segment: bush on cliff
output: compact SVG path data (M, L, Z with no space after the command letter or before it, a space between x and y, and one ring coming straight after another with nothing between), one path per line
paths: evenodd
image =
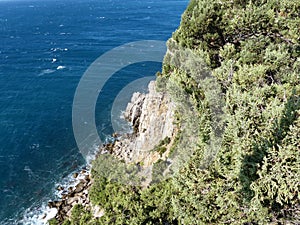
M215 224L226 223L230 224L257 223L262 224L282 221L296 224L300 222L299 178L300 170L299 114L300 104L300 38L300 15L300 1L229 1L199 0L192 1L183 16L181 25L173 37L175 41L169 40L170 54L165 57L164 70L160 79L166 87L173 80L178 81L176 93L183 92L190 96L198 96L201 91L193 86L185 85L200 81L195 80L195 65L201 65L205 62L211 70L211 76L215 77L221 86L226 105L223 110L226 123L222 145L211 164L202 170L204 155L210 139L199 138L192 159L173 177L174 189L181 193L173 198L173 210L183 224ZM210 119L211 111L198 105L208 104L205 100L210 93L206 90L204 99L199 98L195 105L207 119L198 123L198 127L204 127ZM190 56L186 57L186 48L191 50Z

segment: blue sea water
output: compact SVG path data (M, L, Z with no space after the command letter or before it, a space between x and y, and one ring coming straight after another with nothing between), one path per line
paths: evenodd
M0 0L0 224L16 224L18 220L22 218L26 209L39 206L54 196L55 185L63 178L85 163L76 145L72 128L72 103L74 94L79 81L87 68L97 57L113 48L129 42L143 40L159 40L166 41L178 27L181 15L188 4L188 0L39 0ZM150 74L154 74L161 69L161 63L144 63L130 66L119 72L126 79L119 79L120 75L113 76L103 89L102 99L98 100L96 112L96 121L99 134L104 137L112 132L109 113L114 98L125 83Z

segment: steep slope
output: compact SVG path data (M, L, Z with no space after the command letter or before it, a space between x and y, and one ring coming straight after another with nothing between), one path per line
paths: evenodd
M89 210L81 209L76 211L67 223L74 224L300 224L300 218L300 116L300 14L300 2L284 0L253 1L247 0L192 0L184 14L179 28L168 42L168 51L164 61L162 73L157 73L157 89L169 95L174 105L174 121L178 130L172 137L171 153L183 153L188 156L171 177L158 183L153 183L146 188L140 186L126 185L104 176L97 169L97 159L93 171L94 183L89 194L93 204L101 207L105 212L101 218L94 218ZM144 123L140 116L138 125ZM137 132L144 131L137 126ZM165 157L172 158L172 154Z

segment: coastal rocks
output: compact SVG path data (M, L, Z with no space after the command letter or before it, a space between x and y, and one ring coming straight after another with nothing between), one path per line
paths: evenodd
M57 215L58 211L56 208L50 208L47 212L47 214L44 214L42 218L41 219L46 222L51 219L55 217Z
M58 186L56 189L56 190L61 191L63 191L63 187L62 186Z
M95 218L99 218L103 216L105 212L103 212L105 211L98 206L95 206L92 211L93 215Z
M81 183L77 184L74 191L75 193L79 193L83 191L86 186L86 183Z
M56 215L51 218L55 217L57 221L58 221L60 225L65 219L70 217L71 216L71 212L73 207L78 204L82 205L87 208L91 207L90 206L90 202L88 196L88 191L92 184L92 180L90 177L90 172L84 169L82 169L79 173L75 173L71 176L75 179L77 179L75 185L67 187L59 186L57 188L58 191L60 191L60 199L55 201L52 201L48 202L48 207L51 209L55 209L51 211L57 210L56 211Z
M176 129L175 125L173 124L174 118L174 105L170 100L168 96L164 93L157 92L155 88L155 82L153 81L148 86L149 90L149 94L134 93L131 100L124 113L124 118L130 122L133 128L134 133L122 135L114 142L110 152L118 157L128 163L136 163L143 162L144 167L150 166L160 158L159 154L152 151L163 139L173 137Z

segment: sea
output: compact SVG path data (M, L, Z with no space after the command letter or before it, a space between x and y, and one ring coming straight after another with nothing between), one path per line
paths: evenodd
M117 47L131 42L147 40L167 41L179 26L181 16L188 4L188 0L5 0L0 0L0 224L40 224L35 215L41 212L49 200L56 198L56 187L62 182L69 178L72 173L86 164L86 159L81 154L76 143L72 127L72 105L76 88L81 78L89 66L101 55ZM110 113L115 98L126 84L149 75L161 70L161 62L144 62L127 66L111 76L101 91L101 97L97 100L95 121L98 133L103 141L110 137L113 132Z

